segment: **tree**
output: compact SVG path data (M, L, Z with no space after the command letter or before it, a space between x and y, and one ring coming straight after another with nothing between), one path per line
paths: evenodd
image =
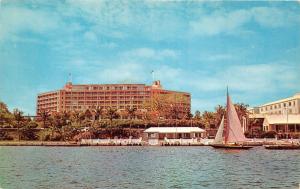
M247 104L241 103L237 103L234 105L237 112L238 116L240 120L241 121L243 117L247 118L248 116L248 112L247 108L250 106Z
M109 107L107 110L106 114L107 116L110 121L110 124L112 128L112 123L113 119L115 119L119 118L119 115L118 110L113 108Z
M215 126L215 114L212 112L204 111L203 115L202 116L205 127L205 129L210 129L210 128Z
M130 120L130 131L129 129L130 133L130 137L131 135L131 131L132 123L132 119L135 118L136 114L137 108L133 107L128 107L130 106L126 107L126 112Z
M22 125L22 121L24 120L23 113L23 112L18 109L14 109L13 111L14 119L16 122L17 131L18 135L18 140L20 140L20 132L19 130Z
M45 109L42 109L39 114L43 122L43 126L44 128L48 127L46 126L46 122L49 121L50 116L49 112Z
M21 132L21 138L24 140L37 140L38 138L38 137L34 130L38 125L35 121L29 121L28 119L28 121L24 127L22 127Z
M104 108L99 106L98 107L97 106L95 110L94 108L95 120L99 120L103 118L102 117L104 113Z
M215 125L216 125L218 126L221 122L222 118L225 114L225 107L221 106L222 105L217 105L215 108Z
M7 105L3 102L0 101L0 126L9 126L11 125L13 120L13 116L9 110L8 111Z
M111 134L112 135L113 120L119 118L119 115L118 110L111 107L109 107L106 112L106 114L109 120L110 120Z
M81 117L82 113L76 110L75 109L72 113L71 111L70 119L71 117L71 124L76 127L79 127L81 124L81 119L82 119ZM73 124L74 123L76 124Z
M201 112L198 110L195 111L194 119L198 121L202 120L201 119Z

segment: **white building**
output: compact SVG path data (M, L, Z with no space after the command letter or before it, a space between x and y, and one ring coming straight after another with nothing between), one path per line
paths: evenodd
M189 145L198 144L200 139L204 137L205 137L206 131L200 128L196 127L151 127L147 129L143 132L147 135L146 137L148 141L149 145L158 145L162 143L167 144L172 144Z
M260 106L248 109L249 113L250 113L249 118L264 119L262 127L262 131L275 131L279 135L285 138L288 137L300 137L300 93L298 93L293 96L288 98L281 99L276 101L267 103Z
M254 113L258 111L259 114L267 115L278 114L287 114L285 113L292 114L300 114L300 93L298 93L293 96L288 98L283 99L268 103L267 103L255 108L253 108L254 112Z

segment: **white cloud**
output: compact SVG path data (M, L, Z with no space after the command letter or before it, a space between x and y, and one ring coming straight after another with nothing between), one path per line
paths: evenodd
M0 30L0 40L7 39L21 32L26 32L43 33L45 34L49 32L54 29L57 29L60 23L58 18L52 14L45 12L46 11L33 10L17 7L13 8L9 7L3 7L5 6L1 7L0 16L0 21L1 25Z
M125 52L121 54L121 56L127 59L146 59L161 60L172 59L176 59L179 55L180 53L177 51L169 49L165 49L159 50L161 49L143 48L139 48L131 50Z
M294 12L283 9L268 7L255 7L250 9L244 9L232 11L222 11L218 10L208 15L200 15L198 20L194 20L189 23L191 34L196 35L206 35L211 36L221 34L235 34L243 32L248 32L244 26L252 21L254 21L260 25L264 27L280 27L292 25L300 25L300 19L299 14L295 14Z
M192 31L193 34L204 35L216 35L220 33L230 33L238 29L244 24L250 20L250 14L248 11L244 10L237 10L239 11L235 11L228 13L217 11L210 15L206 16L205 15L201 17L198 21L191 21L190 23L190 27Z
M90 67L90 70L88 70L89 74L81 76L77 79L81 82L86 83L125 83L123 82L130 83L138 83L145 82L145 79L147 74L147 70L143 65L136 63L132 62L122 63L109 62L105 67L101 67L93 66L95 67ZM148 75L150 76L150 71Z

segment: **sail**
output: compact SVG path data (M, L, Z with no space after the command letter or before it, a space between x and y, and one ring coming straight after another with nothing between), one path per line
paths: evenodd
M213 143L216 144L223 144L223 138L224 124L224 116L223 116L219 127L215 138Z
M225 139L225 143L229 143L242 142L246 141L246 138L243 132L241 124L234 106L229 95L227 93L227 121Z

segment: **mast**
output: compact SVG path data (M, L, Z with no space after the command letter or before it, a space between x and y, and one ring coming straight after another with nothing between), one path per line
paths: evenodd
M228 140L229 128L229 113L230 109L229 102L229 96L228 87L227 85L226 97L227 95L226 104L226 126L224 127L225 129L224 128L225 134L225 144L226 144Z

